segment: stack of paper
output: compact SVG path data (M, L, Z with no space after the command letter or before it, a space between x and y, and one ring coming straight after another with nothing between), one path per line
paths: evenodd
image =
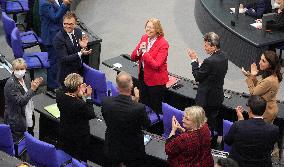
M56 103L45 107L43 108L49 113L56 118L59 118L60 117L60 113L59 108L58 108Z

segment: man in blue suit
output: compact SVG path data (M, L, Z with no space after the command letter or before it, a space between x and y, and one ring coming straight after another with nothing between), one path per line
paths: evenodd
M245 9L245 14L258 19L261 18L262 18L263 14L270 13L272 12L272 9L271 0L259 0L259 1L255 3L251 3L247 4L244 6L246 10Z
M72 0L64 0L60 2L59 1L61 0L40 0L39 3L39 11L41 22L41 37L43 41L44 48L48 53L50 65L50 67L47 72L47 86L48 90L53 90L59 87L59 85L57 81L57 59L55 50L52 43L54 38L59 31L63 29L63 17L69 8L70 3L71 4Z

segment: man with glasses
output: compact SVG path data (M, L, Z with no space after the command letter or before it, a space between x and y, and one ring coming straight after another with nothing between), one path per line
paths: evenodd
M81 30L79 28L75 28L76 26L76 21L77 19L75 13L69 11L64 15L63 20L63 30L57 33L54 39L53 44L54 47L56 51L58 62L58 66L59 68L57 76L58 80L62 87L63 85L64 87L64 80L66 76L72 73L75 73L82 74L82 60L81 56L89 55L91 53L92 49L88 49L87 46L88 42L88 38L87 35L83 34Z
M244 110L241 106L237 106L236 110L239 121L235 122L231 127L228 133L225 137L225 143L232 146L229 156L231 158L238 162L239 166L244 167L248 166L251 167L272 167L271 155L274 145L278 139L279 131L278 127L274 125L265 122L262 116L266 108L266 101L259 96L251 95L248 100L248 108L249 119L245 121L242 114Z
M195 81L199 82L196 98L195 99L196 105L203 107L205 111L206 116L208 120L208 124L211 131L212 137L217 130L218 136L222 136L222 116L220 112L221 107L224 99L223 87L224 83L224 79L228 69L228 60L225 55L220 49L220 39L218 35L213 32L209 32L204 35L204 50L209 56L208 58L204 59L203 63L199 66L199 61L196 52L191 49L188 50L188 55L191 60L192 69L192 73L195 79ZM211 144L214 149L216 146L216 138L213 138Z

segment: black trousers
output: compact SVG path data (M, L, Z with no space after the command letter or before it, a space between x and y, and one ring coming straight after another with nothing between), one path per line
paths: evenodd
M78 137L65 136L61 136L61 141L60 146L62 149L73 157L79 160L85 161L86 162L88 158L88 150L87 152L90 142L90 135L86 135Z
M217 137L223 135L223 114L221 110L221 106L206 106L208 107L204 107L206 118L207 116L207 123L211 132L211 148L217 149ZM216 131L218 135L213 134L215 133Z
M145 165L145 160L143 159L128 160L114 161L107 159L105 161L105 165L104 163L103 167L121 167L122 165L122 164L126 166L127 167L144 167Z
M140 81L139 89L140 91L140 101L144 104L150 107L154 112L158 114L162 114L162 102L164 98L166 87L165 85L147 86L144 81L144 73L143 69L140 69L139 79Z

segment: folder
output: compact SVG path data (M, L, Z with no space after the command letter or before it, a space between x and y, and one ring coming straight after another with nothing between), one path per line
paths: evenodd
M58 106L57 108L57 103L51 105L49 105L43 108L45 109L45 110L53 116L58 119L60 116L60 112Z

